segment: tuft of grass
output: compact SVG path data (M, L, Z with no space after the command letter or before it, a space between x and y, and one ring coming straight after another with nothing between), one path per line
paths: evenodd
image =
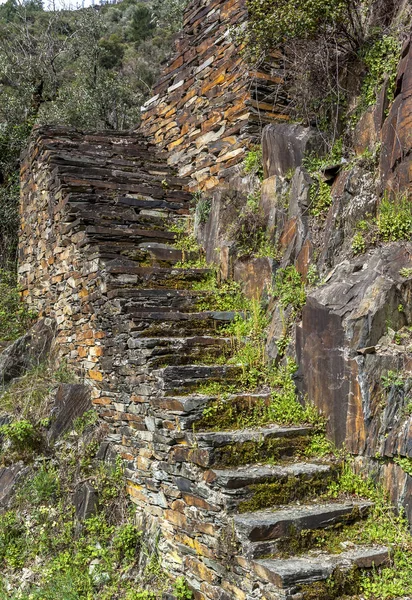
M0 390L0 411L11 415L18 419L24 419L36 424L49 416L50 402L54 392L60 383L68 383L75 382L76 378L65 362L61 362L59 366L55 369L45 363L35 367L19 378L15 380L7 387Z
M13 341L25 333L34 322L37 314L33 311L29 310L25 304L21 301L20 292L18 287L16 274L12 272L0 269L0 341Z

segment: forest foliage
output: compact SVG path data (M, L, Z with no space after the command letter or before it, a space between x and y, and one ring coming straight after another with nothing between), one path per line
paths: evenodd
M72 11L68 10L45 11L40 0L9 0L0 7L0 268L10 268L15 261L18 220L19 176L19 158L34 124L70 125L84 129L126 129L137 125L140 117L140 107L148 96L163 62L172 50L174 36L180 28L183 10L186 0L154 0L144 3L137 0L125 0L118 4Z

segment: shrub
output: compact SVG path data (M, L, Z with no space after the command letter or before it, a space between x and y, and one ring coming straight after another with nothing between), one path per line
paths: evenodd
M371 43L362 53L362 58L367 69L367 73L364 79L361 92L361 98L362 110L375 103L386 76L388 78L388 96L389 100L393 99L396 76L400 53L401 45L398 39L391 35L383 35Z
M244 256L277 258L278 253L276 248L269 238L266 229L266 220L259 206L260 198L260 192L252 194L249 194L246 205L239 213L237 221L232 224L228 231L228 238L235 243L239 255Z
M309 193L310 203L310 211L312 215L318 217L324 215L327 210L330 206L332 202L331 188L329 184L323 180L321 176L317 174L316 181L311 185Z
M19 453L34 449L40 443L40 437L38 432L32 423L24 419L0 426L0 435L2 435L11 442L12 449Z
M285 308L291 306L294 310L298 311L302 308L306 301L306 294L302 278L294 265L279 269L276 273L273 291L274 297L279 299L280 304Z
M412 203L407 195L396 196L392 201L386 193L378 206L377 224L379 234L382 240L387 242L412 239Z

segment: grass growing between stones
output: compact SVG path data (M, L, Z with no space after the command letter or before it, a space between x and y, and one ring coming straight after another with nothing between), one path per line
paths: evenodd
M295 362L287 358L283 364L276 365L269 363L266 351L266 331L268 320L264 310L257 301L252 301L246 318L238 314L234 320L222 333L231 337L233 348L233 355L227 362L241 367L241 375L237 384L211 383L198 387L196 392L218 397L205 408L203 417L197 426L203 429L236 429L276 423L283 425L311 424L321 426L322 420L317 411L310 405L303 406L298 400L293 376L297 368ZM269 392L263 395L233 397L234 393L244 391L251 393L262 391Z
M301 531L286 545L284 555L296 554L313 549L336 553L351 549L352 544L370 546L376 545L389 547L390 552L390 560L388 564L368 572L357 573L359 595L350 597L371 600L388 600L412 595L412 537L407 519L402 510L397 510L391 503L386 492L374 483L371 478L366 478L354 472L351 459L347 457L342 463L340 476L331 482L323 496L327 500L335 498L360 498L369 499L374 503L367 517L354 523L320 531Z

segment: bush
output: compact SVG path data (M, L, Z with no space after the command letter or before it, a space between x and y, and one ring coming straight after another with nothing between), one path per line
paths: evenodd
M252 174L257 176L262 181L264 176L263 165L263 161L262 150L261 146L254 146L247 154L244 160L243 165L244 170L246 174Z
M40 441L39 433L32 423L24 419L0 426L0 434L10 441L13 450L20 454L33 449L39 445Z
M301 276L294 265L279 269L276 273L273 291L274 297L279 299L280 304L285 308L291 306L295 311L299 311L302 308L306 301L306 294L304 284Z

